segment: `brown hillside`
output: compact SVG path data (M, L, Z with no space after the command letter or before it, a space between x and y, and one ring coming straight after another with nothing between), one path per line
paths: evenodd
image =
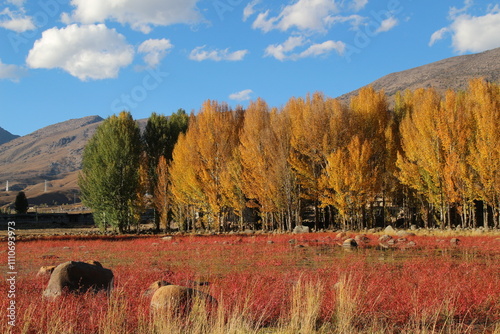
M482 77L491 82L500 82L500 48L498 48L481 53L454 57L407 70L390 74L383 77L369 84L376 90L384 90L389 97L393 96L398 91L403 91L407 89L413 90L419 88L434 87L440 91L444 91L448 89L458 90L462 90L466 89L470 79L478 77ZM347 100L352 96L358 93L359 89L338 97L343 100Z
M47 179L47 192L60 192L64 194L69 193L70 198L72 192L77 189L76 180L77 171L81 168L81 157L84 146L102 120L100 116L90 116L71 120L46 127L25 136L14 139L0 146L0 205L11 202L19 190L25 191L33 204L34 197L41 196L45 191L45 182ZM7 180L9 183L9 192L5 193ZM62 179L67 182L61 183ZM53 200L46 203L51 204Z

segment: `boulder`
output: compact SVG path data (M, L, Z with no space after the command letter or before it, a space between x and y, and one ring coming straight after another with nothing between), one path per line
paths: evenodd
M337 232L336 239L344 239L347 235L347 233L345 232L339 232L338 234Z
M379 242L386 242L392 239L392 237L388 235L382 235L382 236L378 238Z
M293 229L293 233L297 234L302 233L309 233L310 231L309 227L308 226L298 225Z
M188 315L195 302L206 303L208 307L217 305L216 299L209 295L201 291L178 285L166 285L157 289L153 295L151 301L151 307L155 316L173 316Z
M104 291L109 292L112 288L114 275L111 270L102 267L101 263L94 264L83 262L68 261L57 266L52 273L46 289L42 294L46 297L56 297L61 295L66 292L75 293L80 293Z
M404 238L412 236L415 236L415 233L411 232L403 231L398 231L397 234L397 236Z
M456 238L452 238L451 240L450 238L450 244L454 245L458 245L460 243L460 239Z
M366 235L362 234L360 235L356 235L354 239L355 239L355 240L358 244L363 243L369 243L370 241L370 240Z
M346 239L343 243L342 246L346 248L354 248L358 246L358 243L354 240L356 239L348 238L350 239Z
M396 232L396 230L390 225L389 225L384 229L384 233L389 235L397 233Z

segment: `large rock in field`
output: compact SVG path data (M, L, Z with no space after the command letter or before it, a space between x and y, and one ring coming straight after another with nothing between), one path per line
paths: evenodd
M100 263L96 262L92 263L69 261L57 266L52 273L46 289L42 294L46 297L56 297L66 292L75 293L84 293L89 291L94 292L101 291L105 291L109 292L112 288L114 275L111 270L102 267Z
M195 302L205 303L207 305L215 306L217 303L216 299L209 295L201 291L178 285L166 285L157 289L153 295L151 301L151 307L155 316L188 315Z

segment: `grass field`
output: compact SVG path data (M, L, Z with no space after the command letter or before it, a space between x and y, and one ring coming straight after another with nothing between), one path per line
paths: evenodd
M15 288L16 318L15 328L2 319L2 333L197 333L453 333L500 333L500 235L461 235L459 244L452 244L449 234L407 236L386 247L379 246L378 235L367 235L368 239L355 249L346 249L340 246L343 240L334 233L294 234L240 236L236 235L214 236L175 236L168 238L153 237L104 239L79 237L52 237L26 241L18 240L16 244L16 264L17 272ZM50 277L36 275L41 266L58 264L70 260L96 260L113 270L115 277L114 290L109 298L106 294L66 295L54 301L45 300L41 295ZM210 294L218 300L218 308L207 310L201 305L195 306L189 316L171 319L167 322L153 317L149 305L151 296L144 296L144 290L156 280L194 287ZM10 303L8 285L1 284L1 309L6 310ZM4 260L0 269L4 274L9 271ZM208 286L196 286L197 282L209 282ZM6 259L7 248L0 251Z

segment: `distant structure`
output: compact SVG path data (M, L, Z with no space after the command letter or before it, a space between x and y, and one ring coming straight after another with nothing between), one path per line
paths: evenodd
M6 189L5 187L7 193L8 191L9 193L9 182L7 179L6 184Z
M45 180L44 192L47 192L47 180Z

